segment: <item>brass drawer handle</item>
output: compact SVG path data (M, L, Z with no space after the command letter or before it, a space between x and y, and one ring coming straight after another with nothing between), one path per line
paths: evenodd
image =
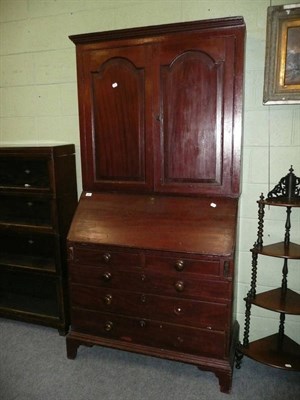
M107 264L109 262L111 258L111 254L110 253L106 253L103 255L103 259Z
M146 326L146 321L142 320L140 320L139 324L140 322L140 327L143 328L147 327Z
M106 305L110 305L112 302L112 295L108 294L104 297L104 300L103 298L104 302Z
M183 271L184 267L184 261L182 260L178 260L175 264L175 269L180 272L181 271Z
M178 292L182 292L184 289L184 282L182 281L177 281L174 286L175 286L176 291Z
M106 332L110 332L113 328L113 322L109 321L106 321L104 325L104 329Z
M102 276L102 280L106 282L109 282L112 278L112 276L110 272L105 272Z

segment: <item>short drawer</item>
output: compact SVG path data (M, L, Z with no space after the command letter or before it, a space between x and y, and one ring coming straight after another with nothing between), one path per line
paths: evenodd
M223 330L227 328L228 315L228 305L225 303L216 303L173 298L172 297L158 296L143 293L129 292L121 290L91 287L87 287L79 285L71 285L71 301L73 306L93 310L113 313L142 318L167 322L194 327L218 330Z
M130 343L137 344L169 350L174 350L195 355L224 358L226 351L226 332L191 328L183 326L136 318L131 318L77 308L73 308L71 318L72 330L75 331L92 335L105 337Z
M48 163L47 159L29 159L18 157L9 157L5 158L0 157L0 187L38 188L50 188L50 184L48 168Z
M176 296L182 298L189 298L201 300L231 300L231 295L232 285L231 281L219 279L210 279L202 277L192 277L185 274L171 274L161 273L154 271L145 271L143 278L143 284L147 291L154 294L163 294L166 296Z
M39 269L39 270L50 271L54 272L60 265L60 247L58 235L22 231L0 230L0 265L4 266Z
M1 194L0 201L0 222L10 223L14 224L37 225L48 226L52 225L52 204L51 199L42 197L32 196L13 196L5 195Z
M221 271L221 264L220 259L196 259L181 257L182 256L174 257L168 257L156 256L151 254L146 256L146 269L157 271L163 271L169 273L179 272L186 274L191 274L218 277L222 274L223 276L223 271Z
M107 267L111 267L118 268L119 266L136 267L141 267L142 262L140 253L136 252L116 251L110 248L93 246L75 245L69 244L69 250L71 247L71 251L68 252L72 257L72 261L75 263L94 266Z
M143 283L144 275L139 268L123 269L119 269L108 267L93 267L85 265L69 264L69 274L70 282L87 286L121 289L133 291L143 291Z

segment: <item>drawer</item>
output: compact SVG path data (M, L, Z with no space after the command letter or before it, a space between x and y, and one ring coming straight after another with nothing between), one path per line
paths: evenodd
M30 232L4 230L0 230L0 265L5 266L14 267L31 268L54 272L57 265L60 265L60 251L59 238L55 235Z
M126 269L116 268L111 268L110 266L104 267L94 267L83 265L69 264L69 277L71 282L74 283L89 286L120 289L135 291L143 291L143 283L144 275L141 269L137 268Z
M50 199L41 197L33 196L15 196L5 195L1 194L0 199L0 222L16 224L34 225L49 226L52 224L52 220L51 209L52 203Z
M212 260L200 259L202 260L182 257L181 256L175 257L164 257L152 255L146 255L146 269L157 271L163 271L169 273L179 272L183 274L193 274L198 276L201 275L215 277L220 277L223 273L223 269L221 272L221 264L220 259Z
M73 331L121 341L169 350L174 350L195 355L213 357L224 357L226 352L226 332L193 328L143 319L135 318L131 318L77 308L72 310L71 322Z
M143 285L146 289L144 290L156 294L163 294L166 296L176 296L182 298L189 298L201 300L227 300L231 299L231 293L232 285L231 281L224 280L210 279L202 277L192 277L185 274L171 274L161 273L154 271L145 271L143 277Z
M39 188L49 188L50 184L48 168L48 163L47 159L23 159L20 157L14 158L16 157L0 157L0 187Z
M231 290L232 286L231 281L211 279L213 280L192 278L182 275L178 276L170 274L170 275L153 271L121 269L116 270L109 268L99 268L82 265L70 265L69 274L72 283L74 283L91 286L111 288L160 295L183 298L188 298L202 300L227 300L231 299Z
M217 330L223 330L226 328L228 319L228 305L225 303L213 303L201 301L197 301L152 295L143 293L129 292L120 290L103 288L89 287L78 285L71 285L71 302L74 307L84 308L92 310L114 313L130 316L173 323L181 325Z
M80 246L77 245L73 246L69 244L69 248L72 247L72 259L75 263L94 266L107 267L112 267L117 268L120 266L132 267L136 267L140 268L142 264L142 259L140 253L136 252L116 251L114 249L108 248L85 246L84 245Z

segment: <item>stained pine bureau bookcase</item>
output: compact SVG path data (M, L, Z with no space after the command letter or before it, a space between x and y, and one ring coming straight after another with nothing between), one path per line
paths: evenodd
M245 24L241 17L226 18L77 35L69 37L76 45L83 190L68 236L68 257L71 312L71 329L67 337L67 356L75 359L79 345L99 345L192 364L217 374L222 392L230 392L233 363L239 328L235 318L235 270L234 265L239 188Z

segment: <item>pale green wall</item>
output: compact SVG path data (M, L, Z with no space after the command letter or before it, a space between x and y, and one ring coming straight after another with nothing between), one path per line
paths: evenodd
M248 291L251 267L251 256L249 250L256 239L257 225L257 210L256 201L261 192L267 193L287 171L292 163L296 173L300 175L300 105L262 106L266 13L268 5L288 4L288 1L266 0L52 0L0 0L0 58L1 62L0 77L0 145L29 142L40 144L47 142L71 142L76 144L79 192L81 187L76 81L75 50L73 43L68 39L69 35L89 32L193 20L240 15L244 17L247 25L246 66L245 73L245 99L243 165L243 190L240 203L239 238L237 264L239 273L238 284L238 318L243 328L244 314L244 303L243 298ZM264 258L259 264L259 291L281 284L282 261ZM250 339L277 331L278 315L254 307ZM281 241L283 237L285 210L271 209L266 211L265 243ZM289 283L291 288L300 292L300 261L290 261ZM300 317L287 316L286 333L300 343ZM300 243L300 209L292 212L292 232L294 241Z

